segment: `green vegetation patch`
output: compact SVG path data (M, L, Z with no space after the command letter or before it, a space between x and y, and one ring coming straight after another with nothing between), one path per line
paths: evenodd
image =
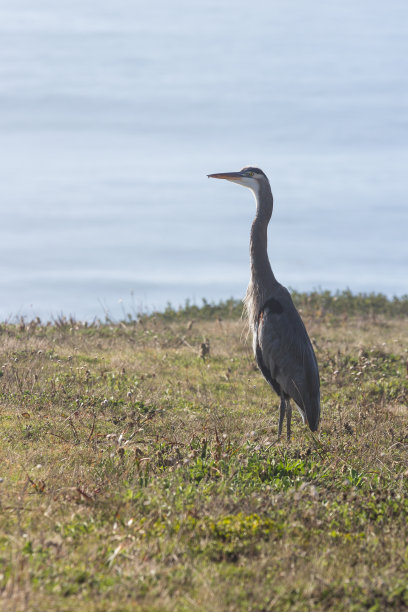
M0 598L3 609L110 610L315 610L405 609L408 605L408 469L407 298L388 300L382 296L318 293L294 295L315 347L321 373L323 418L318 436L309 433L294 410L292 441L277 440L279 402L255 367L239 301L193 306L112 322L79 323L62 317L52 325L26 321L1 325L0 390Z

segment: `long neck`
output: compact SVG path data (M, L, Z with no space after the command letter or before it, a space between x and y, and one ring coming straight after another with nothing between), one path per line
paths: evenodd
M267 252L267 229L272 214L273 206L273 198L269 182L261 185L257 194L255 192L256 204L256 215L252 224L250 236L250 253L251 275L252 283L258 290L262 289L266 289L272 284L277 283L272 271Z

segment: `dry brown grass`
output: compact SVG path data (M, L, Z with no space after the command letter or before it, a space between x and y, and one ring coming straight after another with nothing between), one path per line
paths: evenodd
M58 326L2 325L0 358L1 478L0 586L3 609L26 610L217 610L402 609L408 606L407 573L408 466L407 377L408 318L385 315L348 317L310 310L302 313L315 346L322 377L323 419L319 436L314 439L295 416L293 442L276 442L278 401L256 370L241 320L187 320L146 318L140 323L85 327L74 322ZM209 339L210 355L199 358L201 344Z

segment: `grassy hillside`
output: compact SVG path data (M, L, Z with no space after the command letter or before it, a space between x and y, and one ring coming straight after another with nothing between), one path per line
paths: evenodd
M184 308L116 323L88 325L62 319L49 326L38 322L0 326L0 507L0 606L12 610L213 610L375 610L408 608L408 377L408 299L389 301L380 296L353 296L347 292L334 296L328 294L294 295L316 349L322 380L323 419L319 435L313 438L294 413L292 442L276 441L279 401L256 370L238 302Z

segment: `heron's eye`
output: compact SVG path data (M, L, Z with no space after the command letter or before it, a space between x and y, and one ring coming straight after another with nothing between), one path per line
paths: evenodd
M249 176L253 176L255 174L253 172L249 172Z

